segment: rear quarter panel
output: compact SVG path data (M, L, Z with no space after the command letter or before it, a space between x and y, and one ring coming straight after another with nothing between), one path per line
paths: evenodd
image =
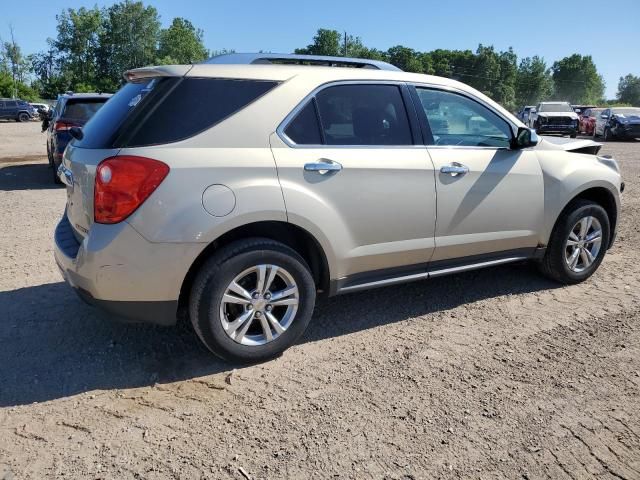
M233 228L249 223L268 220L286 221L286 212L273 157L269 148L184 148L171 146L122 149L120 155L137 155L159 160L170 166L170 172L162 183L145 202L127 221L144 237L150 242L175 243L203 243L203 247ZM203 205L203 194L210 185L224 185L232 191L235 198L235 208L225 216L215 216L207 212Z

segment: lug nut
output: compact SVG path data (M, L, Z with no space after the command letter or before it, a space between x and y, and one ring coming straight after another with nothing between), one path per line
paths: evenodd
M258 292L255 292L252 296L253 299L259 299L260 296Z
M259 311L255 312L255 317L257 317L257 318L261 317L261 313L262 312Z
M251 304L247 305L247 310L251 310L253 309L253 305Z
M271 305L267 305L266 307L266 311L270 312L271 310L272 312L273 306Z
M264 297L267 300L271 299L271 295L270 293L266 293Z

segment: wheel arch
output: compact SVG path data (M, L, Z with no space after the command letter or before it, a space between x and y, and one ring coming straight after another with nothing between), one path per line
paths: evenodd
M555 221L553 228L555 229L558 219L571 203L578 199L582 199L592 201L596 203L604 208L609 218L610 227L609 236L609 244L607 245L607 249L611 247L614 241L615 234L618 220L618 205L615 197L608 187L601 186L592 186L574 194L564 205Z
M198 255L190 267L182 284L179 296L179 310L188 305L189 294L195 277L202 264L216 251L220 248L242 238L258 237L267 238L283 243L296 251L307 262L319 292L325 295L329 293L330 279L330 271L327 256L319 241L308 231L294 224L282 221L269 220L255 222L239 226L226 232L205 247L202 252Z

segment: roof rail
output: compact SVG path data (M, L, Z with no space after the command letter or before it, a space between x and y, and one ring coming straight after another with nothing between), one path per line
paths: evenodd
M215 56L202 63L209 64L277 64L294 65L309 65L324 66L365 68L394 71L401 71L400 69L386 62L374 60L344 57L326 56L294 54L256 53L231 53Z

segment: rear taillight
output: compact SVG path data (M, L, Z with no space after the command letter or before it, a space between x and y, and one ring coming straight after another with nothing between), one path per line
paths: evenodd
M71 129L73 127L78 125L61 121L57 121L54 125L54 130L57 131L67 131Z
M170 170L169 166L162 162L144 157L123 155L105 159L98 166L96 171L94 195L94 219L96 223L110 224L117 223L125 219L130 215L147 199L166 177Z

